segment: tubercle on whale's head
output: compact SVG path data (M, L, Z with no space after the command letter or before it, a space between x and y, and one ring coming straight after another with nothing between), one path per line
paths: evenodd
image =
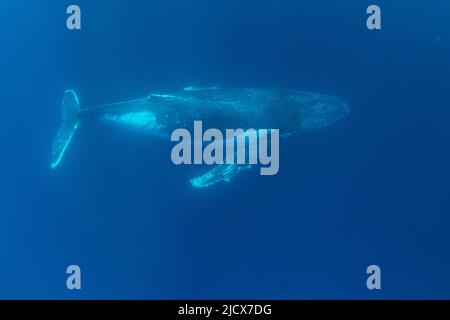
M338 121L349 114L349 107L347 103L333 96L313 93L306 93L292 98L300 104L300 120L301 118L300 128L305 130L312 129L318 129L326 127Z

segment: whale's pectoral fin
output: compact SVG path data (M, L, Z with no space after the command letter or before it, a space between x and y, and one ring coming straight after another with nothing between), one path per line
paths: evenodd
M224 164L223 164L216 165L216 166L206 173L199 177L190 180L192 186L198 188L203 188L211 186L217 183L222 181L229 182L230 180L241 172L250 169L251 165Z

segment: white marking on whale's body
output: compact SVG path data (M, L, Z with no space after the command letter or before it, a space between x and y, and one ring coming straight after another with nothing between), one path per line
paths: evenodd
M141 111L139 112L135 112L127 113L119 115L109 114L104 115L102 119L111 122L120 124L137 129L146 130L153 130L158 128L158 123L157 123L155 114L153 112L145 111Z

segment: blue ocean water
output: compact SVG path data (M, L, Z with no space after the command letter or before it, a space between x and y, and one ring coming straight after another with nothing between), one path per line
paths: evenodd
M382 10L382 30L371 31L366 28L366 9L373 1L217 0L75 1L82 11L82 30L68 31L66 25L68 1L13 0L0 2L0 76L2 113L0 175L0 298L31 298L82 299L104 298L171 299L309 299L450 298L450 148L450 5L448 1L375 1ZM94 105L144 96L151 92L170 92L190 85L232 87L282 87L333 94L348 103L351 114L333 126L281 141L280 174L267 178L249 171L229 182L206 189L193 189L188 181L199 173L198 167L175 167L169 158L173 143L106 125L92 124L80 127L57 171L49 167L52 142L61 123L60 104L65 89L76 89L82 105ZM82 291L66 290L66 266L78 264L82 271ZM381 266L382 289L373 291L366 289L366 267L373 264Z

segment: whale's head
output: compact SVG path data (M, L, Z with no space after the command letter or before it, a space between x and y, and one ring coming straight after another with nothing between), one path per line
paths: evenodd
M330 125L338 121L350 112L347 104L341 100L333 96L307 92L301 92L300 94L290 96L294 101L299 104L300 120L300 127L302 130L313 129L319 129Z

